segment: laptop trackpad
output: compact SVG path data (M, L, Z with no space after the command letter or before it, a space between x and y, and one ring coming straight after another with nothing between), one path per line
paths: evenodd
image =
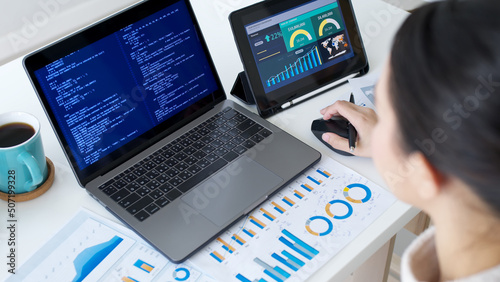
M275 187L284 180L248 157L244 156L235 162L216 174L196 188L182 197L183 201L218 226L222 226L236 216L240 216L248 207L269 193Z

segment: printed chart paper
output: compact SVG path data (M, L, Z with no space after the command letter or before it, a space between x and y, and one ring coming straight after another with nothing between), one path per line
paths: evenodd
M389 192L353 171L330 159L324 158L321 162L259 207L245 219L238 223L193 257L190 261L202 269L208 274L220 281L240 281L244 282L263 281L301 281L309 277L373 222L396 201L395 197Z
M188 263L182 264L173 264L130 230L122 226L85 210L80 210L76 216L27 261L16 273L8 278L6 282L20 281L35 282L52 281L103 281L110 282L179 281L210 282L215 281Z
M112 281L121 282L166 281L189 281L200 282L223 281L302 281L309 277L373 222L396 201L392 194L353 171L331 159L324 159L259 207L243 220L239 222L185 263L179 265L172 263L140 238L131 230L83 209L20 268L15 275L10 276L6 281Z
M371 108L375 111L375 85L379 79L381 70L379 69L372 71L370 74L360 77L349 79L349 84L355 97L356 104L362 106ZM350 93L348 93L347 97L342 100L349 100Z

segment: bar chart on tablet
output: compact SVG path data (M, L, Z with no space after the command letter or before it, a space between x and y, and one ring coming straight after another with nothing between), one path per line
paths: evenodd
M269 87L271 86L292 78L312 69L322 65L322 60L319 53L317 46L315 46L303 56L299 57L294 63L284 66L284 71L281 72L271 77L267 81L267 86Z

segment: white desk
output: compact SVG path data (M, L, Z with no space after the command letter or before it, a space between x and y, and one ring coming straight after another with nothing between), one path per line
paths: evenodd
M17 203L18 230L17 237L18 250L17 257L18 267L24 262L73 216L80 207L84 207L114 221L119 222L78 185L22 66L22 57L0 67L0 113L11 111L23 111L31 113L40 119L42 127L42 137L46 154L56 165L56 177L52 188L42 196L29 202ZM391 238L409 221L419 212L403 203L397 202L373 224L334 257L319 271L312 276L310 281L342 281ZM242 69L227 18L230 11L258 1L236 0L192 0L195 11L198 17L226 92L228 94L236 76ZM273 123L320 151L324 156L328 156L353 169L373 181L385 187L381 177L376 171L370 159L342 157L330 151L315 138L309 130L312 120L320 117L319 110L325 106L330 104L340 95L349 91L349 87L345 85L290 109L269 119ZM406 16L405 12L378 0L352 0L372 70L381 67L387 55L395 32ZM0 280L6 276L7 232L7 204L0 200ZM255 107L247 107L252 111L256 112Z

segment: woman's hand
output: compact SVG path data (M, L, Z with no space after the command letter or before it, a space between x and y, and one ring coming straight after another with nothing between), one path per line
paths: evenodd
M345 101L338 101L333 104L321 110L320 112L325 120L331 119L334 116L341 116L348 120L353 125L357 131L357 138L356 147L353 154L357 156L367 157L371 157L372 154L371 149L371 144L372 132L377 122L377 114L372 109L355 105L355 104ZM322 136L324 141L328 143L335 148L344 151L349 152L349 145L348 139L339 136L339 135L332 133L326 133Z

